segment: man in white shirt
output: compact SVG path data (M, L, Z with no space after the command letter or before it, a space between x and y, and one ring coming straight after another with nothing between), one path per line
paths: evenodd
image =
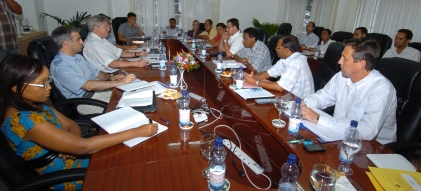
M243 35L240 30L239 27L239 23L238 19L234 18L232 18L227 21L226 28L226 32L222 34L220 46L219 44L219 51L225 52L226 53L226 57L233 57L236 52L243 48Z
M163 31L163 35L164 34L169 37L176 37L181 36L181 35L183 32L183 30L176 26L176 20L173 18L169 19L170 25L165 27Z
M343 131L350 126L351 119L358 121L358 130L364 140L371 140L375 139L379 142L383 144L396 141L396 112L397 104L396 91L391 82L376 70L374 70L375 64L380 52L380 47L374 39L366 38L360 39L349 39L344 41L345 47L339 62L341 68L341 72L339 72L327 83L325 87L314 94L307 97L302 105L302 118L314 123L327 127ZM324 108L335 105L335 109L333 117L329 116L324 116L315 112L310 108Z
M299 44L297 37L291 35L289 36L284 36L279 39L275 50L276 50L278 57L281 58L278 62L266 71L254 74L245 74L245 82L268 89L276 90L280 92L286 90L299 97L304 98L314 93L314 84L312 74L307 61L307 57L303 55L298 52ZM277 76L282 76L277 82L259 81L271 77L279 77Z
M306 33L300 35L299 38L300 46L303 48L315 48L311 46L313 46L318 43L320 39L319 38L316 34L313 33L315 27L315 23L310 21L310 22L307 23L306 28Z
M89 28L90 32L84 43L83 54L86 59L98 69L106 73L114 73L118 71L122 67L142 67L147 66L148 62L144 60L132 61L120 60L120 57L132 57L145 56L148 54L144 51L140 52L130 52L124 51L110 43L106 38L109 34L110 28L109 20L107 17L100 15L95 15L97 16L92 16L87 19L87 24Z
M395 46L386 51L386 52L383 57L383 58L394 57L398 57L407 59L412 60L418 62L420 62L420 53L418 50L408 46L413 36L413 32L408 29L399 29L395 37L394 45Z

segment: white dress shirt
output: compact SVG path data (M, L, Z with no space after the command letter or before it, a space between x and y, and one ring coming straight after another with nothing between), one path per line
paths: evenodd
M231 36L230 37L228 41L228 43L230 47L230 51L233 55L237 52L244 47L243 44L243 35L239 30L238 32Z
M102 39L92 32L90 32L86 39L84 43L83 55L87 61L94 65L97 69L106 73L113 73L119 70L120 69L115 68L111 68L107 66L113 61L119 59L122 52L122 49L118 48L114 45L104 38L105 39Z
M319 49L322 54L325 54L328 47L331 43L336 42L336 41L329 39L327 43L325 44L323 40L321 41Z
M399 54L397 52L397 48L395 47L393 47L387 50L385 54L384 54L382 58L394 57L398 57L407 59L412 60L418 62L420 62L420 53L418 50L408 46Z
M326 85L325 87L314 94L307 97L304 101L307 106L315 108L324 108L335 105L334 117L326 116L319 116L318 124L343 131L350 126L351 120L358 120L358 130L364 140L371 140L375 139L379 142L383 144L396 141L396 112L397 104L396 91L391 82L376 70L372 70L368 76L356 83L353 83L350 78L346 78L342 76L342 72L338 72Z
M312 33L311 34L307 36L307 33L304 33L300 35L299 39L299 43L301 44L305 44L306 47L309 47L314 48L314 44L315 46L319 41L320 40L318 36L316 34Z

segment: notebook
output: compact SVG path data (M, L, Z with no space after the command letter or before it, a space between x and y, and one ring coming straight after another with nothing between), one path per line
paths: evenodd
M416 172L414 167L406 158L399 154L367 154L367 158L369 158L377 167L382 168L387 168L399 170L404 170Z

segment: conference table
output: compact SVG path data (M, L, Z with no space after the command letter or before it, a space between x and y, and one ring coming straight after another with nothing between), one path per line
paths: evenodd
M310 181L310 173L314 164L324 163L336 169L339 163L339 149L341 145L341 141L323 144L327 152L311 153L306 152L301 144L289 144L287 141L295 138L288 135L287 128L277 129L272 126L271 121L279 116L272 104L256 104L254 100L245 100L228 87L232 83L232 79L223 77L215 72L216 66L211 60L216 59L209 55L205 58L200 58L199 51L191 51L191 44L182 44L178 39L162 39L167 51L167 56L171 58L181 50L194 53L200 65L199 69L184 73L184 78L188 86L188 92L193 92L206 98L207 105L220 111L223 115L220 120L210 114L207 122L195 123L193 117L190 118L194 123L193 129L189 131L181 131L178 124L178 106L175 100L165 100L157 97L157 111L152 113L145 113L146 116L161 124L166 125L161 118L170 122L167 130L134 147L130 148L123 144L119 144L96 153L92 155L83 184L83 190L208 190L208 180L201 176L201 170L208 166L208 161L200 154L200 145L196 144L204 133L213 132L217 135L229 139L236 145L242 144L241 149L265 169L264 173L267 177L255 174L244 164L248 177L240 175L239 171L243 171L240 160L227 150L227 156L225 163L227 168L226 177L230 184L230 190L257 190L248 179L257 187L266 188L271 184L269 190L277 190L278 184L281 177L280 168L286 161L288 153L297 154L300 175L298 179L298 190L313 190ZM357 190L375 190L365 171L369 171L367 166L375 166L365 155L371 153L392 153L392 151L376 141L364 141L362 150L355 156L351 167L354 171L353 175L346 177ZM124 68L125 72L133 73L140 79L148 81L158 81L169 84L169 71L162 71L149 68ZM114 110L123 92L114 87L107 111ZM299 132L305 139L316 141L317 136L308 130L304 129ZM320 61L308 58L309 65L314 75ZM191 109L204 103L191 98ZM275 95L283 95L289 92L281 92L269 91ZM288 123L288 119L283 116L283 120ZM99 134L107 134L102 129ZM177 143L175 146L169 143ZM215 112L216 117L220 114Z

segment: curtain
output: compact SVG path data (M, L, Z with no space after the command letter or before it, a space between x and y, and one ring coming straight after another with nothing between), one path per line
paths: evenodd
M311 19L314 23L315 21L316 26L320 26L325 28L330 29L332 28L331 23L332 25L333 16L332 16L334 11L336 0L313 0L313 3L311 13Z
M291 33L292 34L296 34L297 36L301 35L302 32L305 31L304 19L307 2L307 0L287 0L286 5L288 7L287 11L288 11L287 15L286 22L290 23L293 27Z
M192 24L193 20L197 20L201 23L204 23L206 19L211 19L213 22L213 26L214 28L219 20L219 0L211 0L213 1L205 0L180 0L181 2L181 15L182 25L180 25L180 29L181 28L185 31L192 30Z
M414 34L411 42L421 42L421 35L420 35L414 31L421 31L421 24L418 19L421 18L421 11L420 13L421 5L421 1L417 0L406 0L402 1L388 0L378 0L377 14L375 15L371 25L372 27L372 32L380 33L389 35L393 39L399 29L405 28L411 30Z

